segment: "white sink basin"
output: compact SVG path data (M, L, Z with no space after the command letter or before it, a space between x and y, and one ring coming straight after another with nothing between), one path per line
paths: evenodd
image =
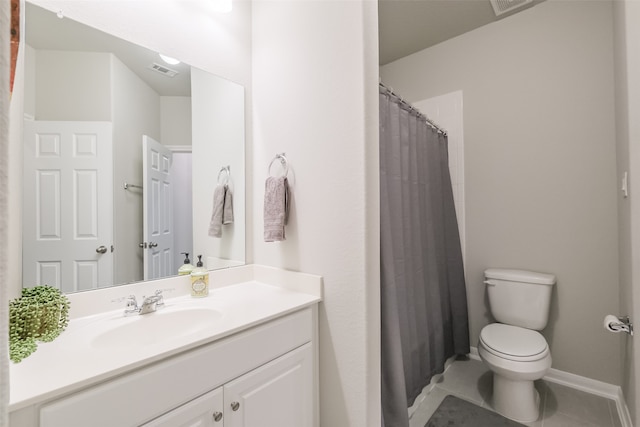
M91 341L91 346L95 348L112 348L125 347L129 348L152 345L178 339L199 333L214 327L222 316L219 311L209 308L195 307L197 308L186 308L175 310L161 309L156 312L142 315L136 315L129 317L113 318L107 321L103 331L99 332Z

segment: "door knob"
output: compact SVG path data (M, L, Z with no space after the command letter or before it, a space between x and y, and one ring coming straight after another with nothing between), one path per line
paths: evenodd
M222 412L217 411L213 413L213 418L215 422L219 422L222 418L223 416Z
M158 243L150 242L149 243L149 248L154 248L158 246Z
M140 244L139 242L139 247L145 249L147 248L147 242L141 242Z
M238 402L232 402L231 405L231 407L233 411L237 411L239 409L240 405Z
M107 248L104 246L98 246L100 247L96 248L96 252L101 254L105 254L107 252Z

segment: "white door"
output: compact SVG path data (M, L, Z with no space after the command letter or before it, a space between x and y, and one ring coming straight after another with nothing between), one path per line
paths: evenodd
M223 389L220 387L171 411L164 415L142 426L143 427L221 427L224 425L223 418Z
M99 122L25 121L24 140L23 253L23 282L25 286L46 285L54 286L65 292L71 292L113 285L113 257L111 248L113 239L112 148L112 123Z
M313 381L312 348L310 343L298 348L275 360L240 377L224 386L225 427L301 427L314 425L313 402Z
M177 274L177 270L173 266L173 212L171 171L172 155L171 151L147 135L143 135L143 173L144 177L143 198L143 208L144 224L143 228L144 274L144 279L149 280Z

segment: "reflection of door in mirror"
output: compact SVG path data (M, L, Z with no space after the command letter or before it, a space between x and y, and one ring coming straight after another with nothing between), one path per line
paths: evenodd
M142 139L143 153L143 172L144 180L143 195L144 239L143 246L144 280L148 280L175 275L177 270L173 266L174 253L173 212L173 189L171 175L173 153L167 148L147 135L143 135Z
M32 121L25 121L24 148L23 251L23 279L25 286L48 285L57 287L65 292L100 288L113 285L112 221L112 124L107 122Z

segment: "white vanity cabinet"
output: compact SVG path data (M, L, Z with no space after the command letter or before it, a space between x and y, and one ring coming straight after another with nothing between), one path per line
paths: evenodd
M255 370L235 380L224 386L225 420L224 427L280 427L289 426L294 427L313 426L313 396L310 392L313 388L313 372L311 343L306 345L291 352L270 363Z
M144 425L143 427L300 427L314 426L313 397L313 369L312 346L308 343L224 385Z
M158 418L144 425L143 427L219 427L224 425L223 416L223 388L220 387L190 402L185 404Z
M249 328L213 342L155 361L114 378L94 384L85 389L46 403L39 407L39 426L44 427L138 427L318 427L317 324L317 310L315 305Z

